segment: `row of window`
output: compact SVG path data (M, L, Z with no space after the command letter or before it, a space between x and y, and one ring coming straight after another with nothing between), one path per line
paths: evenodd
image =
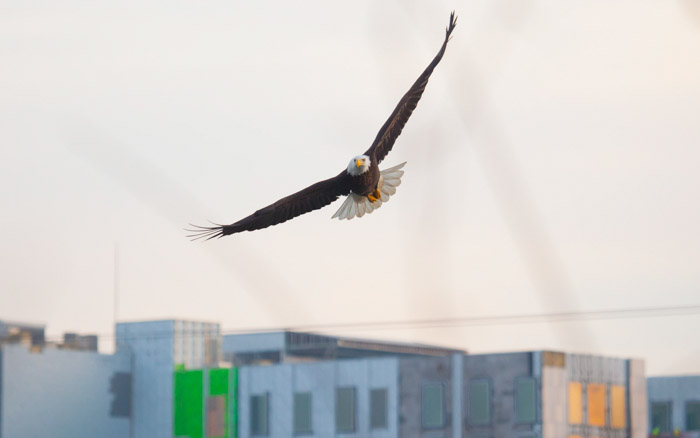
M469 424L473 426L489 426L492 422L492 394L491 381L487 379L476 379L468 382L467 387L467 411ZM516 423L527 424L536 422L537 416L537 390L536 379L532 377L521 377L516 379L515 386L515 419Z
M492 422L492 391L490 379L473 379L467 383L467 412L469 424L473 426L489 426ZM446 403L445 384L440 382L424 383L422 388L421 401L421 421L423 429L440 429L446 426ZM337 433L355 433L357 426L356 420L357 404L356 389L352 387L336 387L335 400L335 424ZM516 380L515 391L516 423L534 423L536 419L536 380L531 377L521 377ZM293 431L297 435L311 434L313 429L313 405L311 392L296 392L293 398ZM265 436L269 434L269 393L250 395L250 426L251 436ZM370 428L374 430L388 428L388 390L384 388L370 390L370 404L369 408Z
M569 424L584 424L584 413L583 404L584 388L586 393L586 411L585 424L602 427L607 426L606 413L609 397L610 413L610 426L621 429L626 427L626 388L622 386L613 385L609 387L610 390L608 394L608 387L604 384L586 384L585 386L580 382L569 382Z
M670 402L652 402L650 408L652 430L657 430L661 433L668 433L672 431L672 403ZM700 431L700 401L689 401L685 403L685 431Z
M352 433L356 431L356 389L352 387L342 387L336 389L335 417L336 431L340 433ZM294 394L293 403L293 432L298 435L311 434L313 430L313 419L312 392L299 392ZM265 436L269 434L269 393L251 395L250 400L250 425L251 435L258 436ZM370 428L374 430L379 429L386 429L388 425L388 390L384 388L370 389Z

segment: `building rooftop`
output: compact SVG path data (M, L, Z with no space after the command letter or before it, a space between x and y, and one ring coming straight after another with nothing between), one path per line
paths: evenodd
M45 325L30 323L4 320L0 320L0 344L21 342L31 346L43 346L45 343Z
M310 360L325 360L385 356L444 356L457 353L464 354L463 350L423 344L373 340L325 335L307 332L292 331L223 335L222 348L225 360L231 362L235 365L288 362Z

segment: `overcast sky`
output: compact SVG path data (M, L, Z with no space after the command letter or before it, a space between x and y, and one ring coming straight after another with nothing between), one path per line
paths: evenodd
M113 333L116 246L118 250L119 320L181 318L221 322L224 329L578 311L700 304L700 149L700 7L694 0L659 2L650 0L565 2L532 0L293 2L119 2L117 7L86 1L0 1L0 240L0 318L45 323L51 336L69 331ZM433 343L482 352L546 349L646 358L649 374L700 373L700 314L598 321L340 332L347 335ZM365 151L394 106L439 49L452 8L460 15L454 36L423 97L383 167L407 161L403 183L389 204L357 221L330 220L340 203L269 229L198 244L185 239L187 223L231 223L284 196L343 170L350 158ZM104 336L100 347L109 351L112 338Z

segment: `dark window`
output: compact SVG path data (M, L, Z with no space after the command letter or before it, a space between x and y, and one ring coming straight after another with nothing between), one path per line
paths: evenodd
M370 393L370 425L371 429L386 429L388 426L388 389L372 389Z
M469 421L471 425L486 425L491 423L491 412L490 414L491 402L490 397L491 395L490 384L488 380L482 379L470 381L468 388L468 399Z
M427 429L444 427L445 421L445 406L444 385L441 383L427 383L423 385L422 398L422 422L423 428Z
M131 373L115 372L110 379L110 391L113 395L110 410L110 415L116 417L131 417L131 405L132 379Z
M269 432L268 421L268 393L250 396L250 425L251 435L262 436L267 436Z
M294 434L312 434L312 394L308 391L303 393L294 393Z
M355 432L355 423L356 399L355 388L336 388L336 405L335 409L336 425L336 431L339 433L351 433Z
M521 377L516 380L516 421L519 423L534 423L536 420L536 382L535 378L529 377Z
M700 401L688 401L685 406L686 410L686 431L696 431L700 430Z
M661 433L667 433L671 432L671 402L651 402L651 413L652 431L657 430Z

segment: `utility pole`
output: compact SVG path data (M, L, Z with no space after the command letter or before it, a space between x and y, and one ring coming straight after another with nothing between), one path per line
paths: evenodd
M114 247L114 259L113 276L114 274L113 283L113 295L114 300L113 307L113 319L115 334L116 336L116 327L118 316L119 294L119 249L118 244L119 243L115 242Z

